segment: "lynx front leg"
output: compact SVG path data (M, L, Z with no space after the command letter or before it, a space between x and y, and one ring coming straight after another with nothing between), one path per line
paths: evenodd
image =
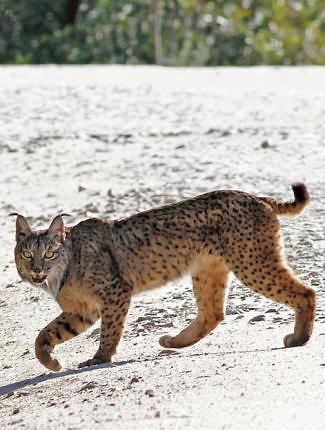
M51 355L55 346L68 340L78 335L93 325L98 318L98 315L86 316L88 317L72 314L67 312L63 312L39 333L35 342L35 350L38 360L47 368L54 371L60 371L61 366L57 359L54 359Z
M100 343L99 348L93 358L79 364L78 368L104 363L111 362L113 356L116 352L117 347L122 335L124 326L131 300L131 294L132 288L123 282L119 282L119 284L112 287L105 297L103 297L103 306L101 314L101 326Z

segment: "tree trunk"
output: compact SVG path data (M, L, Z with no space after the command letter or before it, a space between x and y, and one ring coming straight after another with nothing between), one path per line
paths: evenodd
M64 23L66 26L69 25L74 25L76 18L78 10L80 4L80 0L68 0L66 4L66 6L64 16Z
M154 30L155 52L155 64L162 64L162 50L161 29L161 7L160 0L155 0L154 3Z

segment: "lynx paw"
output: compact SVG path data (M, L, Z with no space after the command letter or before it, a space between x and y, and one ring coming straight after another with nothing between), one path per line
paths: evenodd
M56 372L60 371L62 367L58 360L56 359L51 359L51 361L46 364L46 367L51 370Z
M83 362L79 363L78 368L88 367L91 366L105 363L110 362L102 358L95 358L94 356L94 358L87 360Z
M289 334L285 336L283 340L284 342L285 347L292 347L301 346L305 344L308 340L309 339L302 339L297 336L294 334Z
M159 344L164 347L167 348L171 348L173 347L172 342L172 336L166 335L164 336L162 336L159 340Z
M36 342L36 347L35 349L36 355L41 364L43 365L50 370L57 372L61 370L61 366L58 360L53 358L52 357L50 352L54 349L53 348L48 346L49 345L40 345Z
M58 360L57 359L53 359L49 354L49 356L45 358L44 355L41 360L38 356L40 363L50 370L56 372L60 371L62 367Z
M113 354L104 353L101 351L97 351L97 352L92 359L87 360L79 364L78 367L79 368L87 367L100 364L106 363L110 363L112 361L111 359L111 355Z

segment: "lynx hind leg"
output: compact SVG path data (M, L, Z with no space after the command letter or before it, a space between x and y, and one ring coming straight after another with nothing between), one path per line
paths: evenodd
M310 339L313 330L316 307L316 294L313 289L305 285L293 276L290 272L283 278L292 289L290 294L296 296L290 305L295 311L295 320L294 333L286 335L283 341L286 348L287 347L302 346ZM289 293L289 295L289 301L291 298Z
M229 272L223 263L215 259L206 263L201 257L192 271L192 278L193 288L197 304L197 316L189 325L177 335L173 337L168 335L160 338L159 342L161 346L168 348L180 348L192 345L204 337L214 329L224 318L224 309L227 290L227 284Z
M283 344L287 347L302 346L308 341L312 333L316 307L316 294L313 289L305 285L295 277L292 271L286 264L280 256L274 256L273 263L256 265L249 269L247 265L243 270L238 271L234 270L235 274L246 286L272 300L290 307L295 310L295 320L294 333L285 336Z

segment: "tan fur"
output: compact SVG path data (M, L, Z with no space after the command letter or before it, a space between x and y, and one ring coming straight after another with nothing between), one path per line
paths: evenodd
M296 318L294 333L286 336L283 343L288 347L304 345L312 334L316 303L315 292L296 278L284 260L281 248L280 229L276 214L292 214L302 210L308 200L307 190L301 183L293 186L296 201L289 203L281 203L269 198L262 198L236 191L216 191L170 205L137 214L119 221L107 222L97 219L88 219L68 229L64 228L62 217L57 216L46 231L32 231L24 217L18 214L17 219L15 258L18 271L23 279L50 292L64 312L40 332L35 342L36 356L48 368L56 371L60 369L58 361L52 358L51 354L55 346L79 334L101 317L101 332L99 349L93 358L79 365L81 367L111 361L121 337L125 321L133 294L163 285L189 272L192 274L193 287L198 309L197 316L191 324L176 336L165 336L160 339L160 344L165 347L179 348L192 345L213 330L224 318L224 310L229 273L233 272L247 287L277 302L288 305L295 310Z

